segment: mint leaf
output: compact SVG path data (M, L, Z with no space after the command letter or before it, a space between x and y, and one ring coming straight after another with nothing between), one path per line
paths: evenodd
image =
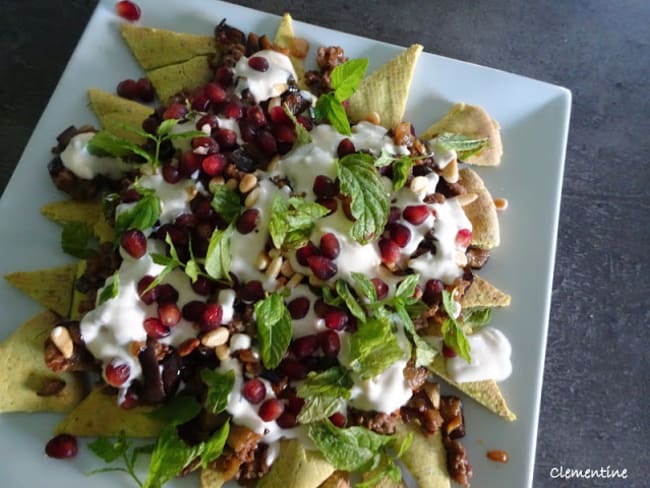
M362 321L366 321L366 315L363 309L359 304L356 297L352 293L349 288L346 282L340 279L336 283L336 290L338 294L344 301L347 307L352 314L358 319Z
M377 295L376 288L372 281L362 274L361 273L353 272L351 275L354 281L354 287L358 294L367 300L372 303L377 301Z
M163 138L169 135L175 126L179 124L179 119L171 118L173 119L166 119L162 121L156 130L156 134L159 138ZM201 134L205 135L204 133Z
M196 282L201 272L200 268L198 264L195 260L189 260L185 265L185 272L187 276L191 279L192 283Z
M215 414L219 413L225 410L228 403L228 397L233 388L235 380L235 376L232 370L222 373L213 370L203 369L200 373L201 379L208 388L205 402L207 410Z
M205 269L208 276L216 280L223 279L230 281L230 275L229 275L231 264L230 239L232 234L233 224L231 223L227 228L221 231L217 229L214 230L210 240L205 260Z
M264 366L268 369L273 369L278 366L289 346L292 336L292 321L291 316L284 303L282 295L276 292L265 299L256 303L254 307L257 329L258 339L260 343L260 352Z
M298 386L296 391L298 396L302 398L307 398L313 395L323 395L341 397L346 399L350 399L350 390L354 384L347 371L341 367L333 367L320 373L310 372L304 382Z
M106 284L99 294L98 299L97 306L101 305L107 301L114 298L118 295L119 289L119 276L117 269L112 276L111 284Z
M488 307L478 308L463 310L463 324L470 327L475 331L483 327L488 324L491 320L492 312L492 308Z
M398 286L395 293L395 298L401 298L407 300L412 299L416 289L420 276L419 274L411 274L401 281Z
M152 227L157 222L160 217L161 211L161 203L159 198L153 194L147 194L135 203L133 207L121 213L116 217L115 226L116 235L119 237L123 232L129 229L137 229L143 231Z
M107 463L111 463L120 457L126 454L133 443L126 438L123 431L115 441L111 441L109 438L103 437L98 438L94 441L88 444L89 449L98 457Z
M238 218L242 210L240 196L236 191L232 190L225 185L221 185L216 188L213 194L213 198L211 204L212 208L227 222L229 223Z
M452 298L452 294L446 290L442 290L442 301L443 307L449 318L443 321L441 328L441 332L443 336L444 343L455 351L462 358L469 363L471 363L470 350L470 345L461 326L454 317L456 308L458 305Z
M341 398L324 395L316 395L305 398L305 402L297 418L298 422L302 424L307 424L327 419L334 414L345 410L346 404Z
M345 109L340 100L338 100L334 93L328 93L320 96L318 99L315 107L321 118L327 119L337 132L347 136L351 135L351 128Z
M343 101L347 99L354 93L364 77L369 63L368 58L362 58L358 59L353 59L336 66L332 71L330 77L330 83L335 92L336 100Z
M418 335L414 325L405 307L401 302L396 307L396 311L404 328L411 337L414 343L416 356L415 365L417 367L430 365L437 355L437 351L429 344Z
M272 203L271 214L269 222L269 230L274 246L278 249L288 250L297 249L305 245L308 241L315 224L316 220L326 215L329 211L326 207L314 202L307 202L302 198L296 197L292 197L287 200L280 195L277 195Z
M344 156L337 162L337 171L340 182L341 193L351 198L350 210L356 220L351 229L351 234L354 239L363 244L379 237L383 231L387 222L390 206L390 199L384 188L381 177L374 166L374 159L369 154L355 153Z
M438 134L434 141L435 146L444 150L452 150L456 151L459 158L466 158L481 151L485 147L487 146L488 140L487 138L479 138L466 136L461 134L449 133L444 133Z
M143 488L161 488L165 483L173 478L200 454L202 448L202 444L191 446L187 445L179 436L174 425L168 425L163 428L157 441L152 455L149 467L148 475Z
M135 153L150 163L153 157L146 151L139 146L127 140L112 134L106 131L99 131L89 140L86 148L89 153L95 156L102 157L108 156L117 157L125 157Z
M414 160L408 156L403 156L394 161L392 166L392 170L393 190L396 191L403 187L406 183L410 174L410 170L414 164Z
M384 317L370 319L360 324L357 331L350 336L350 357L354 358L350 365L351 369L358 374L362 380L370 379L380 374L387 368L399 360L403 358L404 354L395 335L392 331L390 321Z
M149 413L149 416L164 423L176 426L187 422L197 416L201 410L201 406L197 400L193 397L187 396L178 396L159 408Z
M218 458L222 453L230 431L230 425L228 421L219 429L206 441L202 445L200 454L201 460L201 466L206 469L210 463Z
M96 250L92 249L89 244L93 237L93 231L86 223L77 221L71 221L64 224L61 236L61 247L64 252L80 259L85 259L97 253Z
M309 144L312 140L311 136L309 132L297 119L286 103L282 105L282 106L286 115L293 122L296 133L296 137L299 143L304 144Z

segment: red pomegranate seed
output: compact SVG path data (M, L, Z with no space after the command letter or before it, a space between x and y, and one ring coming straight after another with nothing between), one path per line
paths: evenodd
M301 115L297 115L296 118L297 120L306 130L311 131L313 128L313 122L310 120L306 118Z
M243 114L241 106L235 102L229 102L222 108L221 113L224 117L234 119L240 119Z
M191 98L191 105L193 110L200 111L206 111L210 104L210 99L203 93L198 93Z
M134 229L129 229L123 233L120 239L120 243L123 249L133 258L138 259L145 255L147 250L147 241L145 235L140 230Z
M334 198L317 198L316 202L329 210L329 214L336 212L336 211L338 207L337 200Z
M265 292L261 282L257 280L251 280L241 287L240 288L238 294L239 298L245 302L252 303L263 299L265 295Z
M296 138L296 133L294 128L288 125L279 124L281 125L275 125L272 129L273 136L281 143L291 143L295 142Z
M338 355L340 348L340 339L338 334L333 330L322 331L318 336L319 340L321 349L326 357L334 358Z
M143 326L148 336L154 339L160 339L166 337L170 334L170 328L162 323L159 318L153 317L148 317L143 322Z
M387 264L393 264L399 260L400 254L400 249L398 245L393 241L386 238L382 238L379 242L380 255L383 262Z
M184 103L176 102L169 105L163 114L163 119L183 119L187 114L188 110Z
M269 109L269 116L272 122L276 124L281 124L290 125L291 121L284 110L282 106L277 106Z
M200 295L207 296L211 294L214 289L214 285L212 281L204 276L199 276L196 281L191 284L191 286L194 292Z
M199 322L200 327L203 332L206 332L215 329L219 327L221 323L223 315L223 310L221 304L206 304L205 308L202 313Z
M288 388L284 391L290 390L290 395L286 397L286 409L296 415L298 415L305 403L304 399L297 396L295 392L292 388Z
M172 327L176 325L180 320L181 316L181 311L176 303L164 303L158 306L158 318L162 324L168 327Z
M165 164L162 168L162 174L163 178L167 183L172 184L178 183L182 177L181 173L178 168L170 164Z
M130 373L130 366L125 363L116 363L112 361L106 367L104 372L106 380L110 385L117 388L121 386L129 379Z
M137 285L137 290L141 300L146 304L149 305L153 304L157 296L157 291L155 286L152 290L145 291L155 279L152 275L146 275L140 279Z
M196 208L194 212L199 222L210 222L216 213L209 200L204 200L198 204L197 204Z
M265 398L266 394L266 386L260 379L254 378L247 380L242 387L242 394L250 403L254 404L258 404Z
M237 133L229 129L221 128L215 132L215 137L219 144L222 149L230 149L234 147L237 143Z
M273 155L277 153L277 144L275 139L269 131L265 130L259 130L256 135L256 141L257 145L261 151L268 155Z
M120 408L127 410L134 408L140 404L139 398L137 394L133 391L130 388L126 393L124 397L119 405Z
M276 419L276 422L281 428L286 429L292 428L298 425L297 415L285 409L283 413Z
M332 330L340 330L344 329L349 320L349 315L344 311L337 308L333 307L325 314L324 318L326 327Z
M226 99L226 92L223 87L216 83L211 82L205 85L204 89L204 93L212 103L217 104L224 102Z
M344 414L341 413L341 412L337 412L335 413L329 417L329 419L336 427L343 428L345 427L347 420L347 419Z
M310 306L310 302L308 298L303 296L301 296L294 299L288 303L287 307L293 320L298 320L304 318L308 314Z
M309 267L316 277L322 280L327 280L333 277L337 273L338 269L335 263L329 259L323 256L312 256L307 259Z
M378 299L381 300L387 297L389 291L388 286L384 281L379 278L373 278L371 280L375 287L376 294Z
M254 70L262 72L266 72L269 68L269 64L265 57L258 56L254 56L248 59L248 65Z
M160 305L166 303L173 303L177 302L179 298L179 294L177 290L171 285L166 283L156 286L156 302Z
M179 164L179 171L181 175L185 176L189 176L199 169L203 157L190 151L187 151L181 155L181 158Z
M270 422L280 417L284 410L284 404L279 400L275 398L272 398L265 401L260 407L258 411L258 414L261 419L266 422Z
M154 97L154 89L152 84L150 80L146 78L140 78L137 82L137 97L141 100L148 103L153 101Z
M126 190L125 190L120 193L120 200L124 203L131 203L141 200L142 196L135 188L131 188Z
M419 225L426 221L429 216L431 212L428 206L424 205L418 205L414 206L408 206L404 209L402 214L404 219L414 225Z
M216 116L210 114L206 114L201 117L197 122L195 126L197 130L201 130L202 131L205 125L209 126L211 130L218 129L218 120Z
M447 358L453 358L457 356L457 353L450 347L443 343L442 352L443 352L443 356Z
M77 445L77 441L75 437L68 434L59 434L46 443L45 452L51 458L61 459L70 458L76 456L78 450Z
M314 306L314 311L319 318L324 318L327 312L331 311L330 310L336 308L327 304L321 299L320 298L315 301Z
M196 300L187 303L183 306L182 311L182 317L186 320L192 322L198 322L201 318L204 311L206 307L206 303Z
M244 235L249 233L253 231L259 222L260 217L260 213L258 209L252 208L243 212L239 217L236 223L236 227L239 232Z
M390 209L390 211L388 219L388 224L391 224L396 222L400 219L401 215L401 210L399 207L393 206Z
M251 123L253 127L258 128L265 126L267 123L265 115L263 109L259 105L255 105L247 108L246 116L247 120Z
M312 355L318 349L319 345L319 341L318 336L314 335L308 335L295 339L291 345L291 350L299 359L303 359Z
M180 228L192 228L196 226L197 220L193 213L184 213L179 215L174 222L174 225Z
M315 246L312 242L310 242L304 246L296 251L296 258L300 265L305 266L305 267L309 266L308 259L313 256L317 256L321 254L319 248Z
M233 73L231 69L227 66L224 65L219 67L215 70L215 80L220 86L224 87L228 87L233 81Z
M279 369L281 373L286 376L291 380L300 380L306 378L308 370L305 364L301 361L297 359L285 358L280 364Z
M211 154L203 159L201 163L201 167L203 171L209 176L217 176L222 174L225 167L227 163L225 156L222 154L218 153L216 154Z
M472 239L472 231L468 229L460 229L455 237L455 241L456 245L463 248L467 248L470 244Z
M422 298L425 303L430 306L440 303L442 296L442 292L444 288L444 284L440 280L434 279L429 279L425 284Z
M335 197L339 192L339 185L334 181L330 178L324 175L317 175L314 181L313 188L314 194L318 197L322 198Z
M136 81L132 79L126 79L117 84L117 94L121 97L132 100L138 97L138 85Z
M208 136L194 137L191 142L192 146L196 153L206 155L217 153L219 150L219 146L216 140Z
M400 248L404 248L410 242L411 238L411 231L407 227L399 223L395 223L390 225L390 237Z
M355 153L356 149L353 142L348 138L342 139L337 148L337 154L339 158L341 158L349 154Z
M335 234L331 233L326 233L321 237L320 244L320 249L323 256L329 259L334 259L339 256L340 250L340 244Z

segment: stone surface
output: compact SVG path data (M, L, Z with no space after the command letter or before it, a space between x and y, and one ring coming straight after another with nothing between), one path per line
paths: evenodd
M648 486L645 477L650 428L647 410L650 330L650 261L648 257L650 237L650 96L650 28L650 3L646 0L591 0L523 2L515 0L476 2L467 0L428 2L409 0L381 4L367 0L333 0L317 2L293 2L286 0L241 0L234 2L275 13L290 10L296 19L401 45L418 42L428 51L533 77L571 88L574 100L567 157L539 433L534 486L546 487L567 486ZM4 187L95 5L91 0L11 0L3 3L3 28L0 32L0 147L0 192ZM628 480L551 480L548 470L559 465L579 468L608 466L628 469Z

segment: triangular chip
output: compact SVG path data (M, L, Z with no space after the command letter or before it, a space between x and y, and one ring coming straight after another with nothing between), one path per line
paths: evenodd
M72 293L77 267L76 263L58 267L26 272L15 272L5 276L8 282L47 308L64 317L68 316L70 310L72 298Z
M350 488L350 484L349 479L350 477L348 472L337 470L332 473L318 488Z
M162 103L166 103L171 97L180 92L191 92L211 81L214 75L207 56L198 56L184 62L163 67L148 71L148 76L156 91L159 98Z
M90 88L88 93L92 109L98 118L102 127L107 131L117 136L121 137L137 144L141 144L145 142L144 138L132 132L118 127L121 125L125 125L135 129L141 129L142 123L153 111L153 109L145 105L129 100L120 97L96 88Z
M463 207L464 212L472 224L472 239L471 244L484 249L491 249L500 245L500 230L497 212L493 199L480 176L470 168L464 168L459 171L459 182L468 192L476 194L477 198L471 203Z
M510 305L511 299L510 295L503 292L487 281L483 279L478 275L474 275L473 282L466 290L459 303L463 309L481 307L505 307Z
M166 66L183 62L201 55L216 54L217 50L214 36L210 36L187 34L161 29L139 26L123 23L120 27L120 32L140 65L147 71Z
M83 315L80 311L80 307L83 302L89 299L87 295L78 290L75 282L75 286L73 288L73 293L69 316L71 320L81 320ZM82 260L78 264L75 279L75 281L81 277L86 272L87 262Z
M41 209L41 213L49 219L61 224L75 221L84 223L91 227L95 236L102 242L111 242L114 238L114 230L105 219L101 203L93 201L87 201L66 200L68 201L55 202L44 205Z
M0 344L0 412L32 412L39 411L66 412L72 410L83 398L86 393L84 378L80 374L68 373L57 374L51 371L44 362L44 343L59 317L51 311L45 311L37 315L16 330ZM47 396L39 396L38 393L47 382L52 380L61 380L66 383L58 393Z
M334 468L328 463L318 451L306 451L300 441L294 439L281 441L279 454L268 473L255 485L259 488L286 488L290 487L311 488L316 488L334 472Z
M380 115L380 124L387 128L394 128L403 118L409 91L416 63L422 49L422 45L414 44L398 55L363 80L354 94L350 97L347 110L351 122L357 122L363 120L373 111Z
M297 82L299 87L302 89L306 88L304 81L304 65L303 60L293 54L294 48L295 36L292 25L292 16L286 12L281 19L274 41L274 43L281 47L289 50L292 64L298 78Z
M478 153L467 158L464 162L471 164L485 166L496 166L500 164L503 150L499 126L482 107L458 103L440 120L427 129L420 137L424 141L431 139L440 133L447 132L461 134L473 137L486 137L489 144Z
M56 434L65 433L78 436L117 436L123 431L127 437L146 438L156 437L159 433L162 424L147 414L154 409L150 407L138 407L131 409L123 409L118 406L116 396L106 391L101 387L95 387L86 398L59 423L55 429Z
M404 465L409 470L418 487L437 488L450 488L450 480L447 468L445 447L444 448L440 431L433 435L424 435L419 428L399 422L396 431L398 442L402 442L410 432L413 436L413 440L410 446L401 458Z
M208 467L203 469L202 470L200 476L200 488L221 488L226 481L223 475L220 471Z
M434 361L429 367L432 371L453 386L466 394L485 407L502 417L510 421L516 420L516 416L508 407L497 383L493 380L488 380L460 383L455 382L448 376L445 359L439 354Z

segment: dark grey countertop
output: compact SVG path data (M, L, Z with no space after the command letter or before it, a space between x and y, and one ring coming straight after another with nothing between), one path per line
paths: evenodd
M233 2L279 14L290 9L296 19L401 45L420 42L426 51L498 68L565 86L574 94L565 174L539 432L534 486L646 486L650 422L647 408L650 361L650 244L650 9L648 0L500 1L491 2L402 0L398 2L347 1L293 2L286 0L240 0ZM2 7L3 27L0 31L0 145L5 149L0 161L0 192L4 187L97 2L90 0L7 0ZM628 480L562 480L549 477L551 467L559 467L628 469Z

